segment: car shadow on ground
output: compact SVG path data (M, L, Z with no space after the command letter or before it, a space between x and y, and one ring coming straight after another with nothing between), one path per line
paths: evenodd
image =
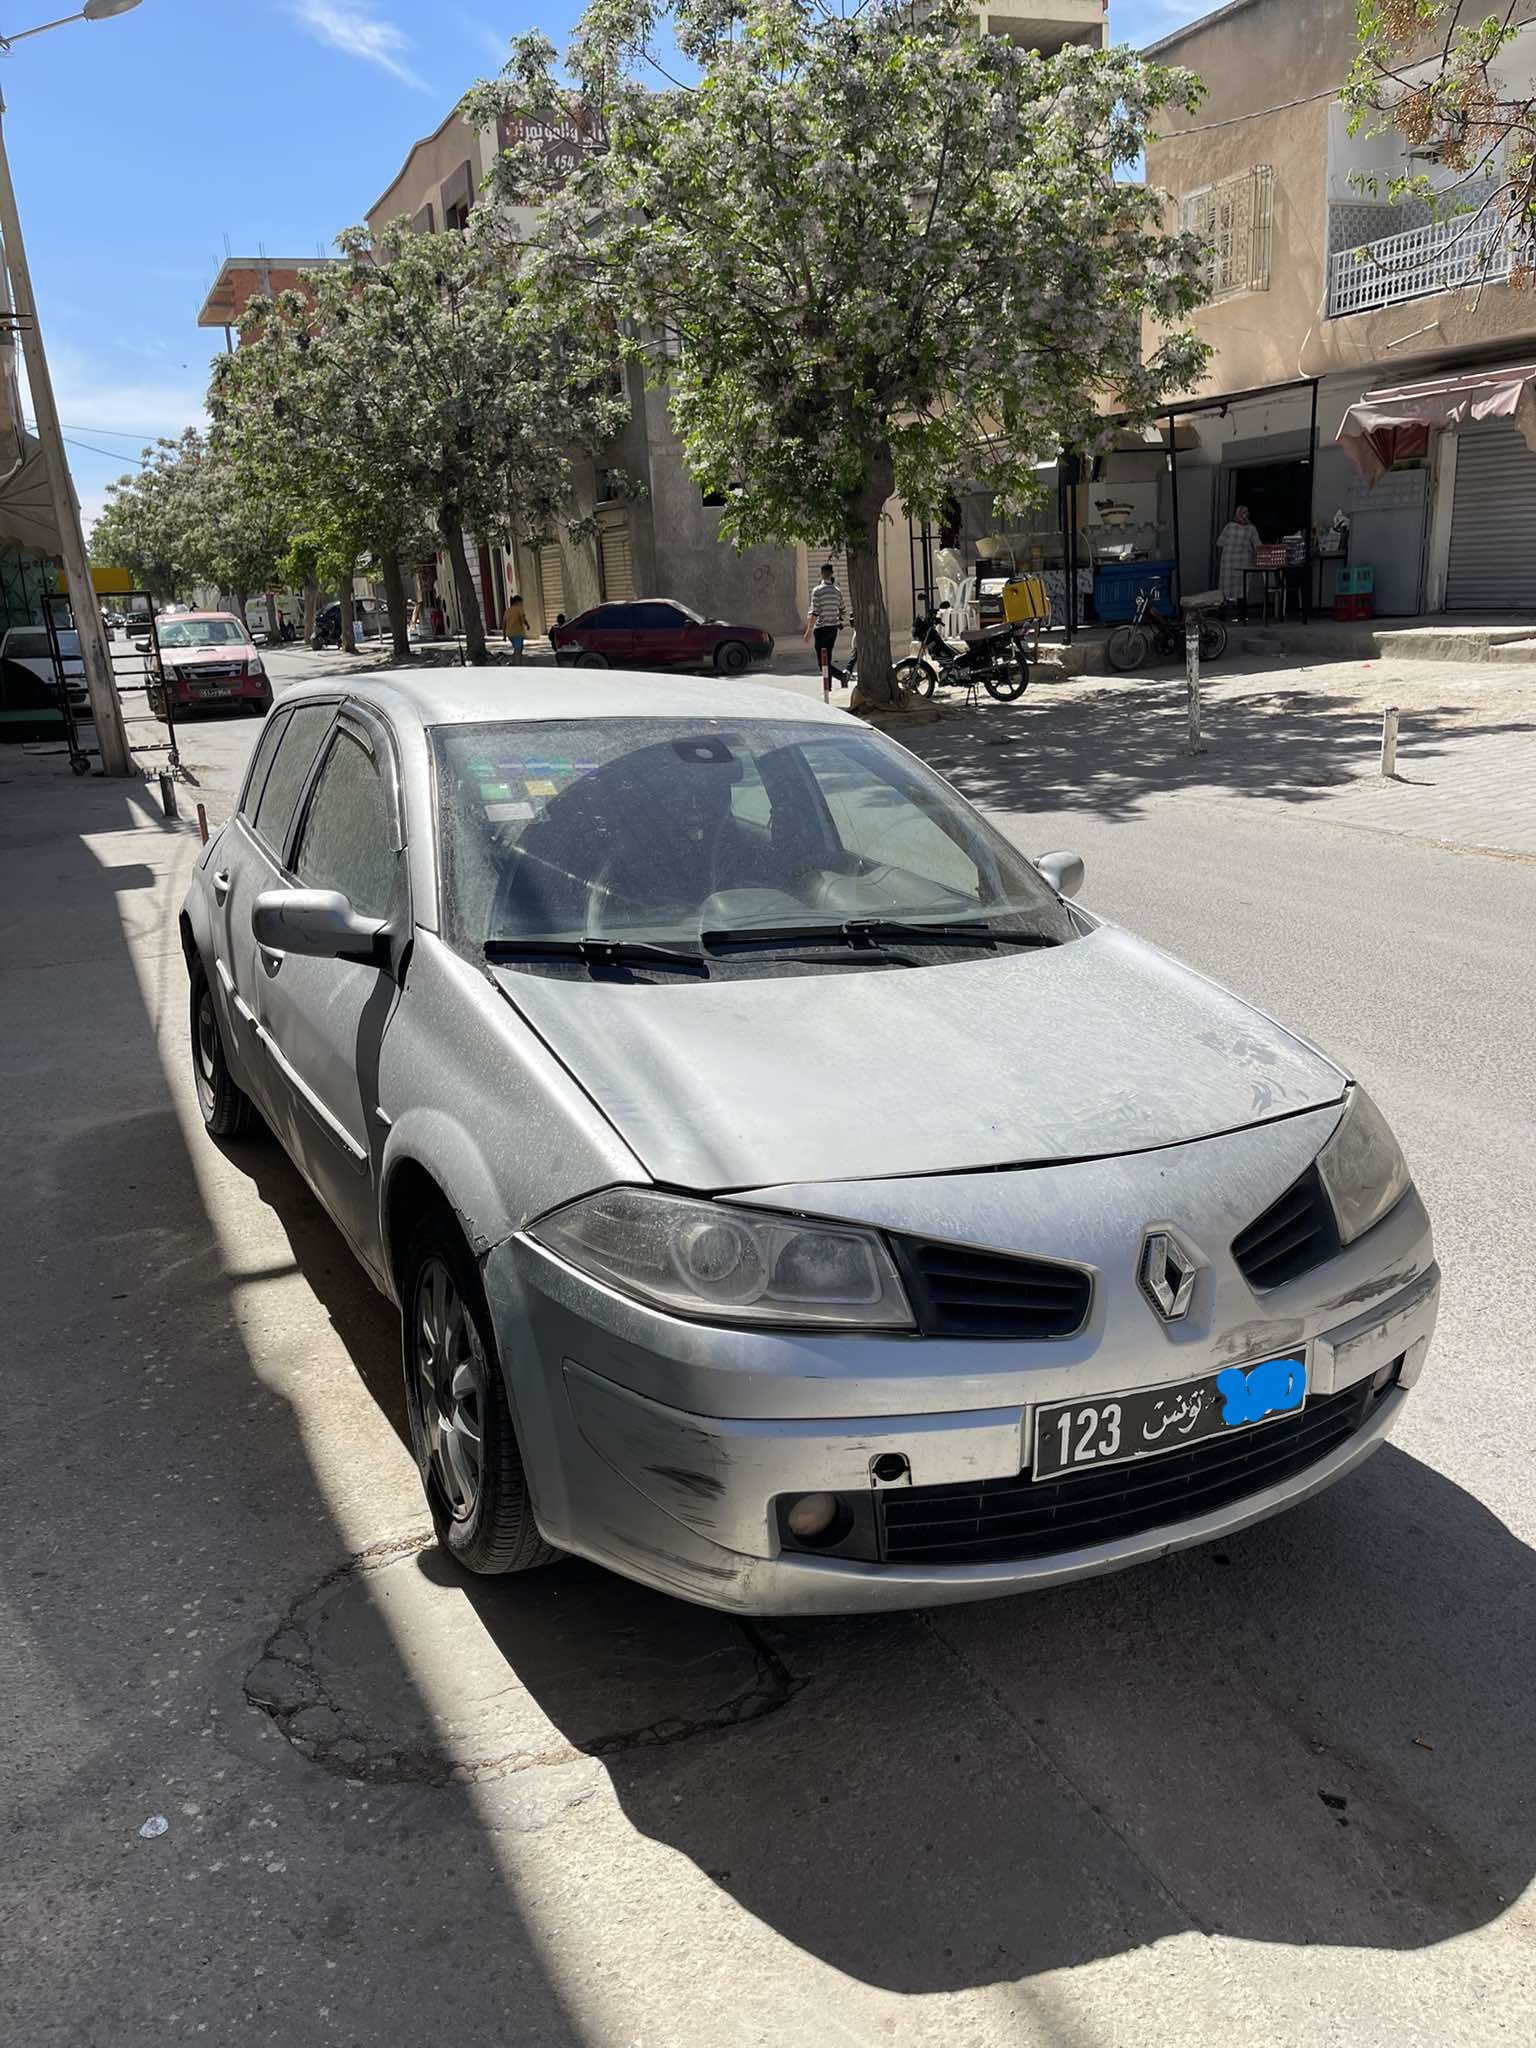
M1380 750L1382 694L1324 695L1300 686L1240 696L1207 695L1203 719L1204 755L1185 754L1186 714L1183 678L1167 677L1062 696L1042 685L1016 706L967 709L951 700L942 722L901 733L903 744L934 766L971 800L996 811L1085 810L1112 821L1132 816L1151 798L1196 790L1306 804L1324 800L1329 792L1375 770ZM1403 714L1398 772L1403 780L1433 787L1448 742L1536 733L1536 720L1479 719L1477 704L1449 701Z
M1107 1579L986 1606L868 1619L746 1625L759 1671L716 1710L619 1736L622 1702L669 1657L692 1670L717 1634L742 1629L573 1562L519 1579L463 1582L464 1596L516 1679L575 1748L601 1756L632 1825L690 1859L760 1921L843 1972L891 1990L922 1994L1021 1978L1133 1949L1188 1930L1265 1942L1399 1950L1428 1947L1496 1919L1536 1869L1531 1757L1536 1705L1519 1664L1536 1631L1532 1553L1468 1493L1392 1446L1330 1495L1225 1543ZM454 1569L430 1552L421 1567L451 1581Z
M407 1450L411 1447L402 1376L399 1314L374 1286L348 1244L275 1139L263 1127L250 1140L223 1146L225 1157L250 1179L257 1198L272 1212L292 1248L294 1263L304 1274L363 1383Z

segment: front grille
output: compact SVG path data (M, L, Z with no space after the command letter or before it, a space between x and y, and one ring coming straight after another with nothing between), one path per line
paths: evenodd
M1271 1289L1303 1275L1337 1255L1341 1247L1333 1211L1315 1164L1275 1203L1233 1241L1233 1258L1254 1289Z
M946 1243L897 1238L893 1241L919 1327L926 1336L1054 1338L1072 1335L1086 1322L1091 1299L1091 1280L1084 1271L1042 1260L1009 1256Z
M1113 1541L1223 1508L1299 1474L1345 1442L1363 1422L1371 1391L1369 1379L1343 1393L1313 1398L1296 1415L1174 1453L1037 1483L1026 1475L978 1483L881 1491L876 1497L880 1509L882 1556L890 1562L943 1565L1028 1560Z

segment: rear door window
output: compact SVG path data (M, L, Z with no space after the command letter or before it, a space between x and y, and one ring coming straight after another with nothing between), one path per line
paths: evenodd
M314 787L294 858L294 875L306 886L340 891L360 915L386 918L394 908L400 875L400 861L388 798L373 756L355 735L344 728L337 732Z
M281 858L298 799L326 732L334 721L336 706L328 704L299 705L292 713L272 759L252 817L253 828L275 854Z

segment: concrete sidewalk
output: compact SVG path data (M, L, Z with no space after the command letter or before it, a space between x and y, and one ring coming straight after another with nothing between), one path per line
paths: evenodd
M902 734L905 743L944 769L973 799L1008 813L1079 810L1099 818L1130 818L1154 802L1239 802L1279 815L1303 811L1322 820L1454 846L1536 858L1536 692L1513 671L1483 664L1441 665L1413 661L1275 664L1271 658L1241 657L1208 670L1202 689L1205 754L1185 755L1186 691L1183 675L1164 669L1135 679L1041 678L1016 706L946 704L943 723ZM1383 781L1379 772L1383 710L1390 704L1401 713L1396 780Z

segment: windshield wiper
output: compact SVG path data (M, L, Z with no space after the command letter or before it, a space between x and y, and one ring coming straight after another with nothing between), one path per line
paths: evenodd
M779 946L837 946L878 949L888 944L925 944L989 948L999 946L1049 947L1059 943L1052 935L997 930L984 923L924 923L874 918L855 918L842 921L796 925L745 927L700 932L700 945L707 951Z
M504 937L487 939L484 949L488 961L547 960L575 960L591 968L641 966L683 969L707 978L710 969L700 953L674 949L651 942L585 937L573 939Z

